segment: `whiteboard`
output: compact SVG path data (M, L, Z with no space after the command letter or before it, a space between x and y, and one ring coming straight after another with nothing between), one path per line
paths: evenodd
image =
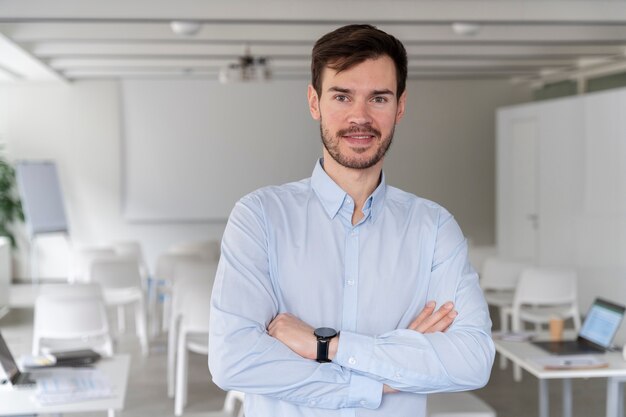
M19 161L16 165L16 180L28 230L31 236L48 233L68 232L68 226L63 201L59 178L57 172L56 165L50 161Z
M306 99L307 83L303 81L278 81L267 83L222 84L206 80L124 80L122 84L123 131L123 157L124 217L130 221L201 221L226 219L237 200L246 194L262 186L280 184L309 177L321 152L319 125L311 118Z

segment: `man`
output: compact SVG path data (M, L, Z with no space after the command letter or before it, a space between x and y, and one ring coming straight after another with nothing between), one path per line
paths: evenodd
M386 185L382 170L383 158L391 143L395 126L405 114L407 61L405 49L397 39L369 25L349 25L323 36L313 48L312 83L307 92L311 116L320 122L324 157L316 164L311 178L294 183L261 189L241 199L234 208L223 236L222 253L212 297L209 365L214 380L221 388L244 391L246 395L246 417L307 416L425 416L426 393L480 388L487 382L494 356L488 311L475 274L468 262L466 241L452 216L440 206Z

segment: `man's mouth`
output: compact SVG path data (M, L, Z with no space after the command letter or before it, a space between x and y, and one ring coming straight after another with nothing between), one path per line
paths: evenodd
M369 145L374 139L380 136L380 133L374 129L362 130L350 129L346 129L338 132L338 136L349 142L351 144L359 146Z

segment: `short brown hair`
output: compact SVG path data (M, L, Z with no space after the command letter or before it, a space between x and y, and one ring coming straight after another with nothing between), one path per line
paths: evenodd
M407 53L402 43L394 37L378 29L374 26L366 24L354 24L341 27L325 35L318 40L313 47L311 67L312 77L312 84L319 96L321 96L322 75L324 68L328 67L338 72L344 71L369 59L375 59L385 55L389 56L395 64L397 84L397 98L398 100L406 88L407 68Z

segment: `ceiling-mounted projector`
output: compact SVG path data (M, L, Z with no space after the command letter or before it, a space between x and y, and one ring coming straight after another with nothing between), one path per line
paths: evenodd
M245 82L263 82L271 80L271 70L267 58L263 57L253 57L247 50L244 55L239 58L238 62L229 64L221 69L219 75L220 83Z

